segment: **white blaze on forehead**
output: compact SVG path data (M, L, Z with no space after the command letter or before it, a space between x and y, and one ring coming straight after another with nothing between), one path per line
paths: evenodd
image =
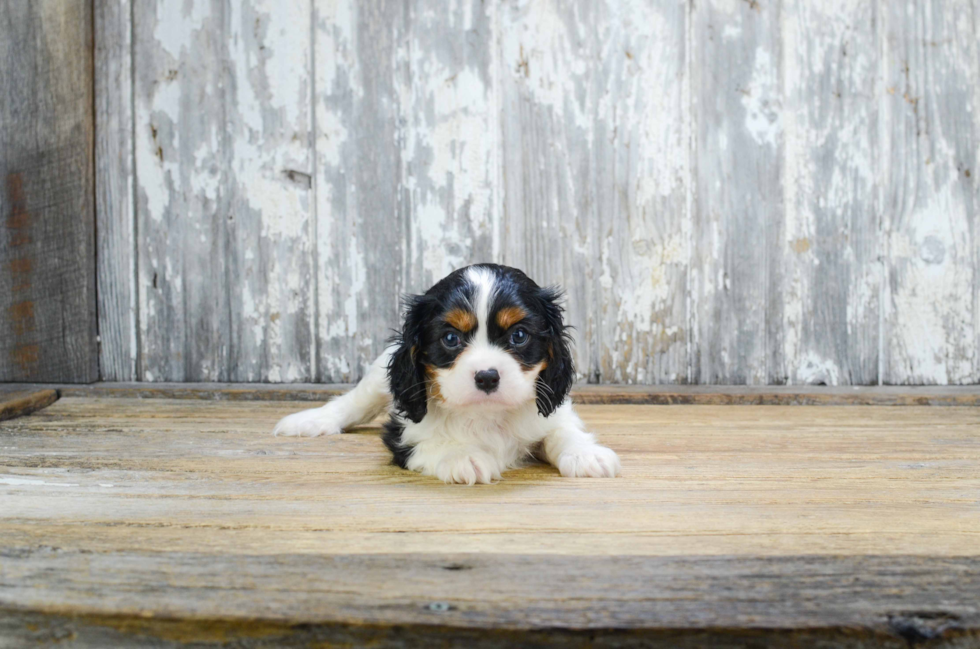
M474 295L472 301L474 305L478 323L475 341L477 345L485 346L489 345L488 336L488 327L490 306L496 286L496 279L494 274L486 268L477 267L468 269L466 276L468 280L474 287Z

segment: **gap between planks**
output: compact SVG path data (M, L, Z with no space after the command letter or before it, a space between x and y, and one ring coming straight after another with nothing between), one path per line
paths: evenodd
M948 386L749 386L727 385L601 385L581 384L574 387L571 396L575 403L585 405L795 405L936 406L980 406L980 385ZM57 390L63 397L102 397L188 399L227 401L324 401L350 390L352 384L312 384L136 382L102 382L90 384L0 384L0 396L9 391Z

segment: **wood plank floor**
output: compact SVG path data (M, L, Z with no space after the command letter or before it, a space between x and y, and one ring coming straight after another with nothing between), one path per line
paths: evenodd
M497 485L471 487L450 486L392 467L374 425L347 435L313 439L273 438L268 434L277 418L298 408L296 403L65 397L40 412L0 423L0 605L8 614L0 624L0 647L50 640L46 633L69 626L79 647L124 641L181 644L192 639L260 645L372 643L389 647L432 641L506 647L522 631L521 643L698 646L709 639L739 647L765 633L768 644L824 641L843 646L904 644L917 638L974 647L980 640L980 409L962 407L585 405L578 410L602 442L620 452L624 476L612 480L564 479L553 468L536 464L507 474Z

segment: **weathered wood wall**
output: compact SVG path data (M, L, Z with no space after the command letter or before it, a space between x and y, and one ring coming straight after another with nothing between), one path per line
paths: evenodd
M91 3L87 0L17 0L0 2L0 224L0 382L43 381L88 382L98 378L98 356L96 333L94 181L93 56Z
M398 323L398 296L422 290L455 267L486 259L522 267L541 282L565 285L581 375L591 381L653 383L971 383L980 381L980 225L976 161L980 150L980 0L506 0L283 0L96 0L101 374L109 380L353 381Z

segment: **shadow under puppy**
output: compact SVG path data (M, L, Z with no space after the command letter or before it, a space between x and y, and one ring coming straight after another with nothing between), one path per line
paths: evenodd
M388 407L392 410L383 439L398 466L453 483L489 483L534 455L552 464L566 477L614 477L621 471L617 453L597 444L592 434L585 431L567 396L575 375L557 289L540 287L518 269L492 264L479 264L454 271L422 295L409 298L402 331L369 369L362 381L351 391L322 406L283 417L274 430L274 435L311 436L340 433L345 429L370 421Z

